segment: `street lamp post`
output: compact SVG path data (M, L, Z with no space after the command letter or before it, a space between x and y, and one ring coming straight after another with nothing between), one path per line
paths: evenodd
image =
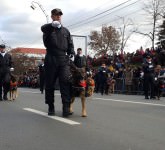
M46 18L47 24L48 22L48 16L46 12L42 6L39 2L32 1L31 4L30 8L31 7L33 10L37 7L33 4L36 3L38 5L44 14Z

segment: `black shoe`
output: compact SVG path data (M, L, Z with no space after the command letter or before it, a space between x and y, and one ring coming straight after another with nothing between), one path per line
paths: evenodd
M157 99L155 98L157 97L154 96L150 97L150 99Z
M146 96L145 99L149 99L150 98Z
M54 116L55 115L54 104L48 104L48 115L50 116Z
M48 114L50 116L55 116L55 111L49 111Z
M8 100L7 95L4 95L3 98L4 100Z
M69 112L69 115L73 115L74 112Z
M3 100L1 96L0 99L1 102Z
M73 112L63 112L63 117L67 118L71 115L73 115Z
M63 104L63 117L67 118L71 115L73 114L69 112L69 110L70 104Z

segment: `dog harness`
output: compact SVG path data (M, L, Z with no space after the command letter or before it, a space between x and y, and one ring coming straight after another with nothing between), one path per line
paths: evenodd
M17 82L14 82L10 81L10 86L11 90L15 90L17 87Z
M79 86L82 87L86 87L87 85L86 86L86 81L85 80L81 80L79 83Z

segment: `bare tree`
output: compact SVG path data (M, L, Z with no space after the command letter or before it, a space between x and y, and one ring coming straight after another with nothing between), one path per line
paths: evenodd
M159 42L157 44L161 45L163 48L164 50L165 48L165 15L164 13L163 20L164 18L163 22L159 27L158 38Z
M101 54L107 54L112 52L113 53L118 49L120 41L120 37L119 33L114 27L110 26L106 27L108 26L103 26L101 30L101 32L97 31L91 31L90 35L89 36L90 40L89 44L91 48L91 49L95 51L95 55L98 56Z
M162 18L165 8L165 1L163 0L148 0L146 4L144 4L144 9L147 13L150 18L151 21L152 19L152 24L151 22L152 27L152 31L148 33L144 33L136 31L136 33L137 33L147 36L151 39L152 43L152 47L154 48L155 42L155 36L157 32L156 29L158 24L157 24L159 19Z
M133 21L130 19L125 20L125 18L124 17L120 17L122 20L122 25L123 26L119 27L121 40L121 50L124 50L125 46L126 46L127 42L132 35L133 34L137 31L137 29L134 25ZM131 26L131 30L130 28Z

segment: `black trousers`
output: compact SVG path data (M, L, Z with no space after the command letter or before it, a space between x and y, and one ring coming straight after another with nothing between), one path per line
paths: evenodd
M4 72L0 71L0 97L2 97L2 87L3 89L3 95L7 96L8 91L9 93L10 87L10 73L8 72Z
M40 91L43 92L45 84L45 75L43 71L42 74L41 72L39 76L40 80Z
M67 56L63 56L59 57L53 56L47 54L45 58L45 102L46 104L50 104L54 103L54 91L55 87L56 79L59 78L59 82L61 95L63 105L64 104L70 104L71 100L71 84L69 83L69 79L71 75L70 70L69 62L69 58Z
M154 75L149 73L150 74L145 74L144 77L144 91L145 97L148 97L149 95L149 90L150 92L150 97L152 98L154 95Z

